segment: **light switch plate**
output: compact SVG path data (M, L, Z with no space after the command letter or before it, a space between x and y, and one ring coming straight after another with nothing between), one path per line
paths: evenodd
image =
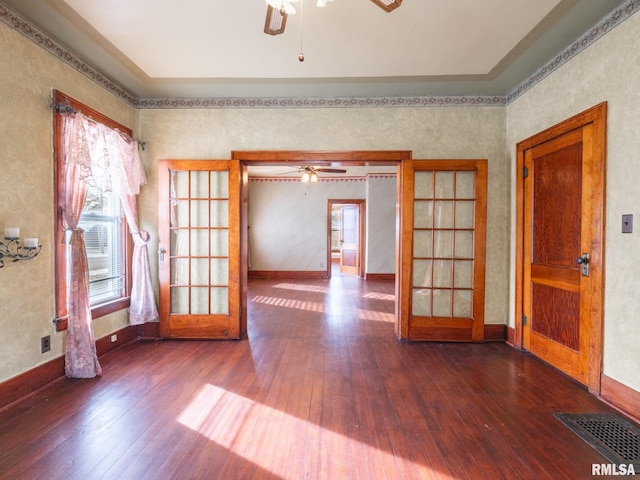
M622 233L632 233L633 227L633 215L631 214L623 214L622 217Z

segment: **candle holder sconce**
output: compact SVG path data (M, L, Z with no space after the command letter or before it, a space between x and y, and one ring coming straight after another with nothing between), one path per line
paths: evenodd
M37 256L40 252L42 247L37 238L25 238L23 243L20 242L19 235L19 228L12 227L5 228L4 240L0 240L0 268L4 267L4 263L5 259L12 262L17 262L23 260L28 260Z

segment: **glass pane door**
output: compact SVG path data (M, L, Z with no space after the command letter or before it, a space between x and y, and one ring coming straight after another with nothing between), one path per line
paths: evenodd
M164 161L161 165L161 186L165 191L160 203L161 251L160 265L161 279L161 330L164 336L179 337L235 338L232 333L239 330L234 319L238 314L238 270L239 218L238 165L228 161Z

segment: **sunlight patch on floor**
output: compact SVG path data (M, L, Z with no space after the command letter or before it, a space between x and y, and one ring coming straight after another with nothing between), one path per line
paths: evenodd
M328 289L327 287L302 284L284 283L280 283L282 284L273 285L273 288L277 288L290 290L301 291L305 291L323 293L327 293Z
M353 474L355 469L375 475L375 472L397 471L399 461L405 466L421 473L420 478L427 478L431 472L435 478L450 478L407 459L396 459L394 454L299 418L210 384L206 384L177 419L179 423L204 436L257 466L282 478L304 478L309 475L313 478L331 478L332 474ZM299 453L301 441L309 445L309 454L302 457L290 455L290 448ZM348 463L351 458L358 464L353 466L332 460L336 458L343 459Z
M260 303L277 307L282 307L322 313L325 313L325 305L317 302L312 302L294 299L289 299L277 297L263 296L256 296L251 299L252 302Z
M378 293L374 292L370 292L362 296L362 298L371 299L376 299L388 301L395 301L396 298L395 295L389 294Z

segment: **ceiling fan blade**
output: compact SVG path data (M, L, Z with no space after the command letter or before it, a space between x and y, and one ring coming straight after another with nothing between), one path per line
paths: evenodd
M317 172L328 173L346 173L346 170L344 169L323 168L317 168L315 169Z

